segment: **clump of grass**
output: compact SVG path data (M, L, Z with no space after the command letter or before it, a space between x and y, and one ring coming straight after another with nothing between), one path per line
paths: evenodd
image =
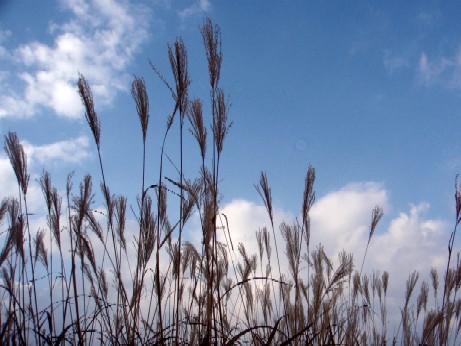
M360 269L355 271L353 256L343 250L335 261L328 257L320 243L314 248L311 242L310 212L315 202L315 168L308 166L302 197L300 222L276 224L268 176L263 172L255 187L266 209L270 226L256 229L257 253L251 253L245 244L234 244L226 215L222 213L220 194L220 166L225 142L231 126L229 101L220 84L223 57L220 28L206 17L200 30L204 45L209 77L210 99L206 102L198 98L189 101L190 82L186 47L181 37L167 47L173 83L151 63L155 73L172 94L171 111L166 120L156 175L146 175L146 163L151 161L147 145L150 116L149 98L144 79L134 76L131 90L142 136L142 174L136 211L137 230L127 226L127 197L111 193L105 177L102 156L102 126L96 111L90 86L83 75L79 73L77 86L85 111L85 117L95 141L100 167L103 208L95 211L94 177L86 175L75 190L72 173L68 176L64 194L54 187L49 173L44 172L38 182L43 193L47 224L47 229L31 229L27 201L29 182L27 157L16 133L10 132L5 137L5 150L15 173L19 189L17 197L2 199L0 206L0 223L4 229L0 257L1 277L0 344L105 344L109 345L168 344L296 344L340 345L365 344L385 345L391 342L406 344L456 344L461 326L461 299L457 296L461 285L461 260L458 254L455 266L451 265L457 227L461 220L461 187L456 183L456 224L449 241L447 267L441 283L436 268L430 271L431 284L422 281L417 297L419 273L414 272L409 276L403 296L400 324L393 334L389 336L387 297L390 277L387 272L362 273L368 249L383 214L383 209L377 206L372 210L369 235ZM185 175L183 138L187 119L199 151L200 167L196 176ZM188 242L189 221L194 212L200 224L202 234L200 243ZM179 134L179 153L169 153L166 139L173 133ZM211 121L209 137L204 119L207 104ZM173 165L173 173L165 171L164 157ZM38 291L46 293L46 300L38 299ZM281 266L282 255L286 259L287 268ZM178 132L171 131L177 118Z

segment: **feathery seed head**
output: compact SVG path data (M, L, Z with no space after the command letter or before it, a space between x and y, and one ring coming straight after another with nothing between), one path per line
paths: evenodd
M381 219L383 215L383 210L381 207L377 206L376 205L372 212L372 218L370 227L369 238L368 242L370 242L370 241L375 230L377 225Z
M268 184L267 176L265 172L261 172L260 183L259 185L254 185L258 193L261 197L266 207L266 209L269 215L272 226L274 225L272 206L271 191L271 190Z
M0 224L3 219L7 211L9 202L9 200L10 199L4 198L1 203L0 208Z
M125 228L126 216L125 218L126 212L126 203L127 199L124 197L120 196L116 199L115 204L115 210L116 218L117 222L116 233L118 237L118 240L124 250L126 249Z
M432 267L430 273L432 285L434 289L435 292L437 292L438 288L438 283L439 285L438 278L438 273L436 269L436 268Z
M188 98L188 89L190 82L188 75L188 69L187 52L182 38L178 38L172 47L170 44L168 47L168 53L171 67L175 81L176 89L174 96L176 102L174 114L179 110L182 118L185 115L187 109L188 103L187 96ZM184 121L181 117L181 122Z
M25 263L24 242L24 228L25 224L22 215L20 215L20 210L19 203L16 199L12 199L8 206L8 213L10 225L11 232L13 233L13 244L16 250L20 255L23 264Z
M260 262L262 262L262 258L264 253L264 248L263 233L262 229L259 229L255 232L256 236L259 253L260 258Z
M308 218L308 214L315 200L315 192L313 187L315 179L315 169L311 166L309 166L308 171L306 175L305 182L305 188L303 198L303 207L302 211L303 223L307 223Z
M99 268L98 273L98 282L105 299L107 298L108 292L108 286L106 274L104 268Z
M417 318L423 308L425 312L426 311L428 298L429 289L429 285L424 281L421 286L421 289L420 294L417 299Z
M203 25L200 29L202 35L203 41L205 48L210 78L210 85L213 90L218 84L220 77L220 72L222 60L221 39L221 34L220 29L218 25L213 25L210 19L206 18Z
M383 285L384 295L386 295L389 281L389 273L386 271L384 271L382 275L382 281Z
M194 99L189 106L187 115L192 126L192 130L191 128L190 131L197 141L199 145L201 153L202 159L206 158L205 157L206 151L206 139L207 133L206 129L204 125L202 111L202 102L198 99Z
M92 192L92 179L90 175L85 175L83 182L81 182L79 186L80 192L80 196L73 198L74 206L74 210L76 210L78 214L79 219L81 223L90 210L90 205L92 204L94 196Z
M140 120L143 136L143 141L146 141L147 132L149 119L149 102L144 80L143 78L139 78L135 76L134 80L132 84L132 89L131 93L136 105L137 112Z
M23 193L26 194L30 177L27 171L27 156L19 139L15 132L9 132L5 137L5 143L4 148L7 155L9 159L16 176L19 185Z
M228 124L228 114L229 108L228 103L225 99L224 91L221 89L217 89L217 99L216 112L214 112L214 116L212 128L218 157L218 160L223 148L224 140L228 132L230 127L232 126L232 122Z
M83 75L79 73L78 89L82 102L85 107L85 116L88 123L93 134L98 149L99 151L100 145L100 123L94 108L93 96L91 90L91 89Z
M34 238L35 250L35 256L34 260L36 263L38 259L47 269L48 267L48 262L47 251L44 242L44 238L45 234L43 230L39 230L36 234L36 237Z
M408 305L409 301L415 286L419 278L419 273L416 271L414 271L409 277L407 280L406 284L405 303L405 307Z
M48 213L51 213L52 201L52 195L51 178L49 172L44 172L41 178L40 179L40 184L46 203L48 211Z
M56 242L59 248L61 247L60 232L60 224L61 204L61 200L58 194L57 189L52 187L51 182L51 177L49 173L45 172L40 179L40 184L46 203L48 211L48 220L50 228L54 236Z

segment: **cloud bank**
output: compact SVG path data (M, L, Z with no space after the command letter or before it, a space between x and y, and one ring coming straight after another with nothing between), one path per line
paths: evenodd
M408 211L403 211L391 219L385 213L391 209L388 193L382 184L371 182L349 184L338 190L332 191L316 201L311 210L311 250L320 244L324 245L325 253L337 264L338 253L343 250L354 255L355 270L360 270L368 240L372 210L376 204L384 208L385 217L378 226L371 240L362 273L372 274L374 270L382 273L387 270L390 274L389 285L389 302L390 312L395 318L399 317L399 308L403 303L405 291L405 283L409 275L415 270L420 271L421 279L428 279L429 273L432 267L437 268L441 280L447 257L447 248L450 226L447 222L428 217L430 206L426 203L411 205ZM264 226L270 228L269 219L264 206L241 200L235 200L224 206L223 211L227 218L234 248L240 242L244 244L248 253L258 254L255 231ZM285 254L285 244L278 227L283 219L288 225L296 222L296 215L275 207L275 230L282 271L288 274L288 265ZM274 244L272 251L274 257Z

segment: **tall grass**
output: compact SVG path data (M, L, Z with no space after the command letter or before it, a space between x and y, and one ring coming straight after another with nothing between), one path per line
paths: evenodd
M44 172L39 181L47 213L47 229L35 230L29 221L27 157L16 133L10 132L5 137L5 150L17 178L18 197L4 199L0 205L3 245L0 252L1 280L0 344L82 345L97 344L117 345L166 344L317 344L321 345L386 344L390 343L439 345L456 344L461 326L461 299L457 296L461 285L461 260L458 254L454 267L452 256L457 228L461 220L461 186L456 184L456 222L449 241L447 266L441 284L436 269L430 271L431 283L421 282L418 291L419 273L410 273L402 299L400 323L393 335L389 334L387 300L389 274L376 272L367 275L362 272L368 248L384 212L378 205L372 209L368 240L359 270L354 270L354 257L343 250L335 261L327 256L322 245L311 244L310 211L315 201L315 168L307 169L299 222L275 224L269 179L264 172L255 187L266 209L270 228L256 229L257 253L250 253L245 244L232 242L232 233L220 204L220 166L226 137L232 124L229 120L229 101L220 85L222 55L221 30L207 18L200 29L203 40L209 75L211 134L206 129L202 99L189 99L188 55L181 37L167 48L173 79L173 84L151 63L155 73L172 94L171 113L167 116L155 184L146 186L150 108L144 79L134 76L131 90L141 127L142 143L142 173L136 213L137 231L127 227L127 197L111 194L104 172L101 137L102 125L96 112L91 88L83 75L79 75L78 88L85 110L85 116L94 138L100 166L97 178L86 175L75 189L72 173L68 176L64 196L60 195L49 173ZM201 163L196 177L186 176L183 164L185 125L197 143ZM189 242L187 223L193 214L200 223L201 243ZM94 179L101 179L100 187L104 206L102 214L94 210ZM179 134L179 153L167 155L167 138L173 134ZM172 160L177 168L177 176L165 177L164 158ZM135 237L133 243L127 241L127 235ZM281 266L282 255L288 267ZM179 131L170 132L175 125Z

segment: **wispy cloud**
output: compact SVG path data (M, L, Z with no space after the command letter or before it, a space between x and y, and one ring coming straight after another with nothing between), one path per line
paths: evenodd
M72 118L81 117L81 104L75 87L79 72L83 73L91 83L95 98L102 104L110 103L117 92L125 88L123 80L126 75L125 70L142 44L148 38L146 11L128 1L100 0L85 1L81 0L61 0L62 9L70 12L70 18L63 23L51 23L49 29L54 38L51 44L36 41L23 44L11 50L12 62L17 66L19 73L1 81L3 90L11 90L0 96L0 117L28 117L36 115L43 106L52 109L58 116ZM18 89L16 85L22 85L23 89Z
M431 26L438 22L441 16L441 14L439 10L436 9L431 12L420 12L415 19L415 22L421 25L427 26Z
M418 72L419 81L424 85L429 86L435 84L440 84L446 87L454 89L461 89L461 46L457 53L452 56L447 57L443 56L431 59L424 53L422 53L419 59Z
M210 9L211 5L210 0L195 0L193 4L188 7L183 9L178 12L179 17L183 20L187 19L189 17L196 15L200 15L207 12Z
M386 49L384 52L383 62L386 69L386 70L390 72L391 74L400 69L409 67L410 65L409 61L407 57L403 55L398 55L394 54L391 50Z

